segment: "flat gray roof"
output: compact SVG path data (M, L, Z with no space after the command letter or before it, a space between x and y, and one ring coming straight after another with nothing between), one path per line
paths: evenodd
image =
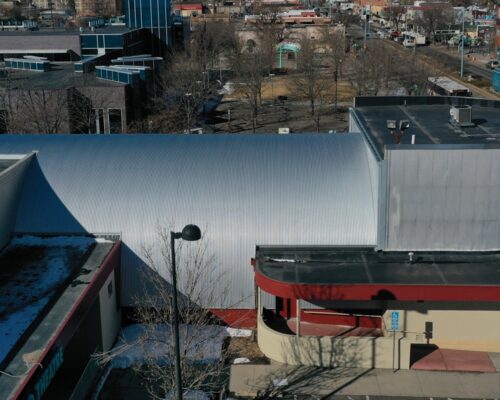
M131 29L127 27L123 26L106 26L104 27L96 28L92 32L89 28L85 28L82 33L77 29L69 30L71 29L52 29L44 28L37 30L32 31L28 30L8 31L10 30L0 31L0 36L44 36L48 35L53 36L71 36L83 34L112 34L123 33L142 28L135 28Z
M257 268L265 276L276 281L294 284L316 284L321 285L340 284L435 285L489 285L500 286L500 271L498 267L500 260L500 252L415 252L410 262L409 252L388 252L376 251L372 248L340 247L285 248L259 247L257 254Z
M58 327L62 324L68 313L89 286L80 282L91 282L105 258L115 244L114 240L95 239L88 236L22 236L14 239L0 255L0 368L13 376L0 375L0 392L8 398L22 382L25 377L27 366L25 361L26 356L47 347ZM78 275L82 270L85 274L84 278Z
M353 110L353 116L365 137L378 154L379 158L383 158L384 149L386 145L396 145L396 141L387 128L387 120L408 120L410 124L401 139L401 144L411 144L412 135L415 135L415 144L470 145L500 146L500 101L485 100L470 98L427 96L418 97L359 97L355 99L355 106ZM452 105L472 105L472 121L475 126L457 128L450 123L450 110Z
M18 88L23 89L62 89L73 86L77 87L82 86L125 86L124 83L117 82L100 79L96 77L94 72L88 73L75 73L73 64L61 64L51 63L51 69L46 72L33 71L12 69L8 69L8 75L4 78L0 78L0 87L8 87L12 89Z

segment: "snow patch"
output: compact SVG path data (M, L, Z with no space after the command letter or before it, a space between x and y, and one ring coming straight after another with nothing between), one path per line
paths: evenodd
M112 243L104 238L96 238L85 236L57 236L45 237L25 235L26 236L16 237L10 242L9 247L31 246L50 247L65 247L69 246L84 249L95 243Z
M46 305L50 299L46 298L41 298L28 306L10 314L0 320L0 361L4 359L20 338L21 336L31 324Z
M172 325L163 324L153 325L133 324L122 329L117 343L110 352L112 368L118 368L123 369L148 363L157 363L161 365L167 365L173 362L170 358L173 344ZM191 363L209 363L221 360L223 340L228 336L223 327L217 326L197 326L180 324L179 329L181 353L183 353L186 340L190 342L186 356Z
M228 327L225 328L227 333L230 337L250 337L252 334L252 330L246 329L240 329Z
M111 360L104 373L99 380L92 398L97 399L112 369L124 369L149 363L157 363L161 365L169 365L173 363L170 356L173 344L172 339L172 326L168 324L149 325L141 324L134 324L123 328L120 332L117 342L108 354ZM238 329L214 325L200 326L180 324L179 330L181 354L184 352L184 344L188 339L190 344L186 356L191 363L206 364L221 361L223 340L228 337L248 337L252 335L252 331L247 329Z
M110 241L84 236L61 236L45 237L25 235L26 236L15 237L9 244L6 251L21 247L40 247L45 249L42 258L29 261L18 269L12 277L12 281L28 282L29 286L10 284L3 285L0 295L0 349L0 361L4 359L9 352L53 297L60 286L70 275L73 271L70 267L71 263L69 259L72 252L68 252L68 247L83 255L88 248L95 243L102 243Z
M286 378L279 378L277 379L273 379L273 385L276 387L281 387L288 386L288 382Z
M234 359L233 364L243 364L250 363L250 360L248 358L244 357L242 357Z
M209 400L211 399L209 395L208 394L201 391L195 390L185 390L183 393L183 399L186 400ZM175 398L175 393L173 390L169 390L166 395L165 400L174 400Z

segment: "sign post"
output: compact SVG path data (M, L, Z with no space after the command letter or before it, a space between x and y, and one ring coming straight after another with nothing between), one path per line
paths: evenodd
M395 371L395 366L396 346L396 331L400 331L400 312L398 311L392 311L390 315L391 315L391 329L393 333L393 371Z

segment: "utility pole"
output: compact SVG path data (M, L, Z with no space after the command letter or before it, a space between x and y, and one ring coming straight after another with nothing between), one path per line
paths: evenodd
M364 20L364 47L366 48L367 30L367 14L365 9L363 9L362 13L364 14L361 16L365 18L363 18Z
M462 29L461 48L461 58L460 73L460 77L463 78L464 68L464 51L465 31L465 7L463 7L462 10Z

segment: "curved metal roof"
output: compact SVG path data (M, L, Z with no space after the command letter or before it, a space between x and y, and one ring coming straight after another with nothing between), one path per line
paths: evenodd
M79 136L12 135L0 137L0 153L23 153L38 149L37 162L32 164L26 179L16 224L16 232L62 232L121 233L123 242L122 265L122 301L130 305L139 286L137 272L144 245L155 243L158 226L172 222L179 231L186 223L195 223L205 231L208 243L218 262L218 272L225 274L223 286L230 289L230 301L238 308L253 307L254 278L249 259L255 256L255 245L376 245L377 163L359 134L299 135L127 135ZM204 304L211 307L222 306L218 304Z

